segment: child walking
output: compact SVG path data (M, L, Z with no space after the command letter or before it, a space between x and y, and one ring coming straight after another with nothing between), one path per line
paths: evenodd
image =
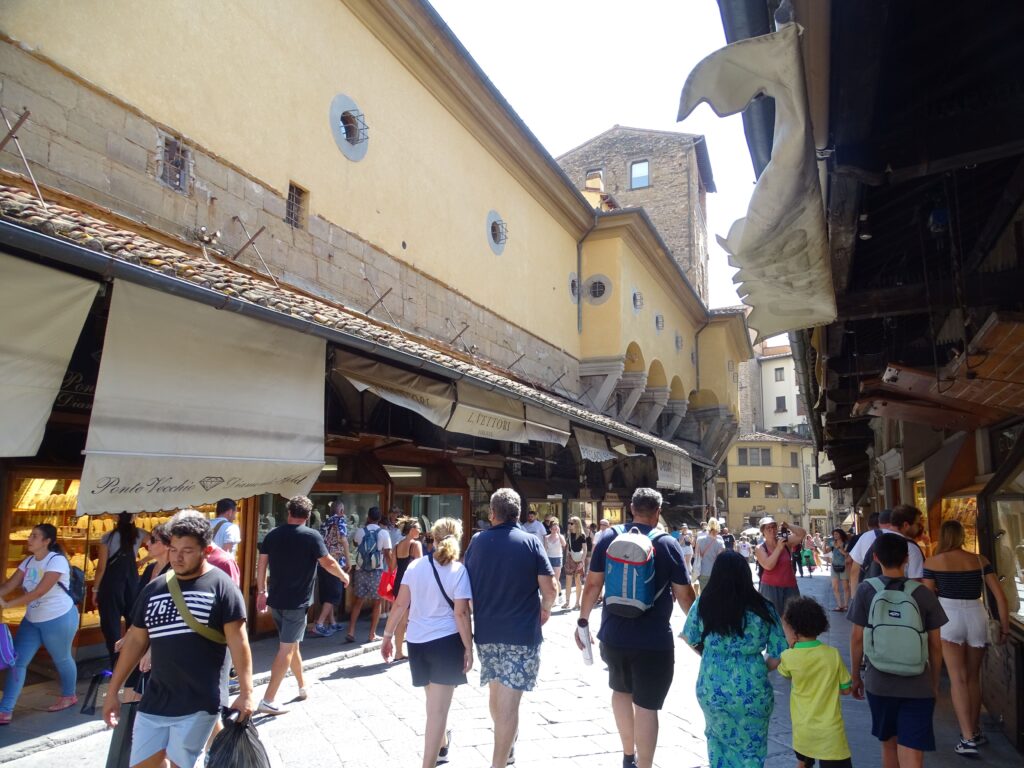
M793 747L797 760L797 768L812 768L817 760L821 768L852 768L851 755L845 732L840 705L840 696L851 694L851 676L838 651L816 639L830 627L824 609L812 598L800 597L789 600L784 610L783 627L791 647L782 653L778 673L792 680L790 705L793 734Z

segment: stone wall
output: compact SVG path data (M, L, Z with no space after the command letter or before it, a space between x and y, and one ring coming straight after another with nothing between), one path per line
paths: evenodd
M675 259L684 269L692 285L706 304L708 299L706 229L699 191L699 172L692 137L686 134L625 128L617 126L560 157L556 160L578 188L584 188L588 171L599 169L603 171L604 191L612 195L622 208L644 207ZM631 163L641 160L649 160L650 186L638 189L630 189Z
M27 107L32 115L17 135L39 184L67 192L174 238L195 244L200 226L222 234L212 248L230 257L261 227L266 228L254 242L277 280L365 313L387 290L391 291L369 316L411 334L449 344L468 323L468 327L453 346L506 369L515 362L512 372L544 388L562 376L557 388L579 393L579 362L574 356L536 336L403 262L399 254L393 255L318 216L309 216L298 229L285 222L287 190L275 190L175 132L173 126L161 126L12 44L0 41L0 103L12 123ZM188 152L189 180L183 192L172 189L159 180L164 135L180 139ZM0 168L25 175L25 168L12 141L0 153ZM236 257L240 264L263 273L263 266L251 246Z

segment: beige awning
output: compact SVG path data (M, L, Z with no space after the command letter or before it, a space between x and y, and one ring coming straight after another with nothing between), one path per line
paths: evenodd
M334 352L334 373L341 374L359 391L367 391L391 403L415 412L437 426L444 427L449 422L455 397L455 388L449 383L436 380L346 352L339 349Z
M85 462L79 495L79 514L167 510L212 502L224 497L242 498L267 493L289 496L308 493L323 466L325 340L117 280L114 287L98 382L87 440Z
M674 454L658 449L654 449L654 453L656 461L658 478L657 483L657 487L672 490L679 490L680 486L680 462L679 457Z
M565 447L570 436L570 424L567 418L536 407L526 403L525 409L526 419L526 430L527 438L532 441L552 443Z
M721 117L739 113L757 96L770 96L775 101L775 129L771 160L756 183L746 217L733 223L726 238L717 239L729 255L730 264L739 269L733 279L743 302L753 308L746 322L758 331L758 341L789 330L827 324L835 319L837 312L830 268L828 240L801 59L799 28L790 23L774 33L735 42L706 57L693 69L682 90L678 120L684 119L703 100Z
M496 440L524 443L528 442L523 403L513 398L488 390L459 382L457 386L457 402L453 413L446 427L448 431Z
M575 426L573 430L583 459L587 461L599 462L614 460L622 457L608 449L608 440L604 435Z
M40 446L53 404L58 394L74 349L99 286L94 282L0 252L0 420L0 457L34 457Z

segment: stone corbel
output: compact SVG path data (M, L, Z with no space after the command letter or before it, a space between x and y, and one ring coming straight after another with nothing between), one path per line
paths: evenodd
M637 408L637 418L641 429L645 432L651 432L658 418L665 408L669 399L670 391L669 387L648 387L640 397Z
M614 391L625 393L626 397L621 409L618 413L610 412L607 414L623 422L628 420L644 392L646 387L647 376L646 372L624 372ZM614 407L609 410L613 411Z
M663 412L671 416L668 424L661 434L662 439L668 441L672 441L675 437L683 420L686 415L689 404L687 400L669 400Z
M625 362L624 357L613 357L611 358L594 358L582 361L579 367L579 374L582 386L585 391L590 386L586 398L593 403L596 412L604 412L615 389L623 374Z

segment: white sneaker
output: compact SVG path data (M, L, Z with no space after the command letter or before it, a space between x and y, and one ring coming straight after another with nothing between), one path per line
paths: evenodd
M298 695L297 697L299 701L305 701L308 697L307 688L299 688Z
M261 713L275 716L287 713L289 709L264 700L261 700L257 709L257 713Z

